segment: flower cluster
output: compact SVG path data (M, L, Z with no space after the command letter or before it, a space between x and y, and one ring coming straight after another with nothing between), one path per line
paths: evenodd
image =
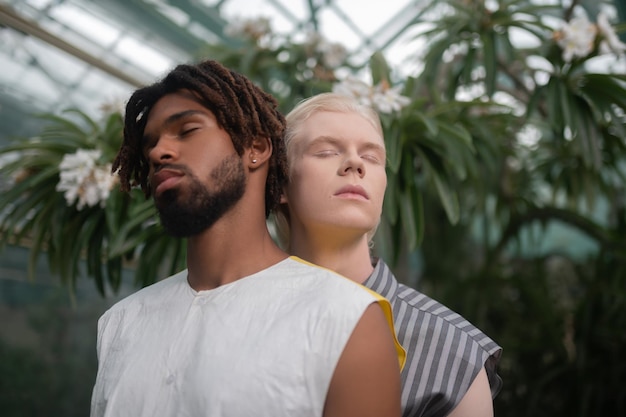
M334 42L331 42L325 38L320 34L316 32L312 32L308 34L305 45L321 56L322 63L329 68L334 69L342 65L348 57L348 52L342 44Z
M561 30L555 32L554 37L558 45L562 48L563 52L562 57L565 62L570 62L574 59L579 58L584 58L590 55L598 41L600 54L614 53L618 55L623 54L626 50L626 45L620 41L609 21L605 13L599 13L597 19L597 24L590 22L586 14L582 13L566 23Z
M232 37L249 38L256 41L271 33L271 27L269 19L265 17L257 17L259 18L243 19L236 19L230 22L224 29L225 34Z
M287 38L273 32L270 20L264 16L257 18L240 18L232 20L224 29L225 34L232 37L252 41L260 46L272 48L276 45L276 41L285 40L287 44L293 42ZM294 43L295 46L304 46L309 58L315 58L315 65L319 65L332 70L337 68L344 64L348 56L348 52L342 44L330 41L317 32L314 31L307 33L306 38L302 44Z
M82 210L86 205L92 207L98 204L103 208L110 193L117 180L117 176L111 175L111 164L99 165L98 161L101 157L101 150L89 150L79 149L74 154L65 154L60 165L60 181L56 187L56 191L63 192L68 205L73 205L78 199L77 209Z
M114 99L116 98L104 102L99 106L99 110L105 115L112 115L110 114L118 113L123 116L125 113L125 101L121 99Z
M349 77L333 86L333 92L353 97L357 99L361 104L369 106L373 108L378 112L384 114L389 114L400 111L404 107L410 104L411 100L407 97L400 94L401 86L392 87L386 82L382 82L374 86L371 86L364 82L353 77Z

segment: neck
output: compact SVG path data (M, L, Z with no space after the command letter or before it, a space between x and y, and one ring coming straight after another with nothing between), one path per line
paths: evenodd
M291 244L290 249L291 254L318 265L336 272L358 283L363 283L370 275L373 271L373 267L371 263L370 252L366 236L360 233L358 237L351 238L335 236L331 237L327 235L317 238L311 235L306 236L301 233L292 233L290 239ZM296 237L297 234L300 238Z
M188 281L191 287L198 291L212 289L258 272L271 266L285 259L288 255L277 246L272 239L267 229L263 212L259 213L258 206L244 202L231 210L208 229L201 233L188 239L187 254ZM241 207L255 207L247 213L242 213Z

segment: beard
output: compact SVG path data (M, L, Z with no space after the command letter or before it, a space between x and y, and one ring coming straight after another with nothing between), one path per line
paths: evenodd
M244 193L246 185L246 179L243 164L237 155L233 155L226 158L216 167L212 171L209 176L211 181L214 185L214 190L210 190L195 176L184 167L180 167L190 179L190 184L187 188L188 199L182 199L180 189L169 189L163 192L155 202L163 226L166 232L173 237L184 238L194 236L209 228L236 204L240 200Z

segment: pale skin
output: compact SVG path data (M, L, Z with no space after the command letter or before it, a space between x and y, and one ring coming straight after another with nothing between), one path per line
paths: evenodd
M264 210L265 186L272 149L270 139L258 137L242 154L247 184L242 198L211 227L188 239L187 260L189 284L197 291L212 289L267 268L285 259L288 255L275 244L267 230ZM228 133L220 127L214 115L189 92L178 92L164 96L158 101L150 112L144 134L148 140L145 153L150 163L150 180L155 200L168 188L178 187L184 197L186 176L175 170L155 175L155 170L165 163L185 166L199 178L206 178L205 185L210 190L213 186L208 174L222 159L237 154ZM332 378L324 409L324 417L383 417L400 416L400 384L398 358L382 310L377 304L372 304L365 312L347 343Z
M288 204L290 219L290 253L314 263L335 271L359 283L363 283L373 272L367 233L375 227L380 219L386 183L384 142L380 130L366 118L355 112L339 112L317 111L302 123L288 151L290 171L290 182L286 188L282 202ZM449 415L453 417L493 417L493 404L486 372L484 367L476 377L462 400ZM346 186L359 187L356 194L342 192Z

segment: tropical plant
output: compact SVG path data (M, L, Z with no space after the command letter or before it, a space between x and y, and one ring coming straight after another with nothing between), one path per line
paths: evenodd
M281 100L284 109L289 109L300 99L325 89L335 89L355 96L376 107L375 91L388 93L386 101L400 105L378 109L383 122L388 152L388 189L377 249L386 259L397 259L403 247L411 251L420 246L424 233L424 193L435 193L451 224L477 216L493 218L489 229L502 237L500 243L488 247L494 260L523 226L537 220L566 222L599 238L603 225L588 222L597 200L616 201L624 187L624 137L626 77L622 72L625 44L620 41L596 3L580 6L576 1L566 8L559 4L536 4L531 1L453 1L430 3L413 25L429 27L418 35L427 45L422 56L423 71L402 80L388 65L380 52L369 61L369 71L349 66L350 56L325 61L323 53L328 42L316 35L300 43L272 32L266 18L237 25L229 33L239 36L240 47L210 46L202 53L217 58L245 73ZM361 74L361 80L337 76L339 67ZM597 16L598 23L589 22L587 15ZM408 96L409 104L397 100Z
M111 162L121 144L123 119L120 111L108 112L103 120L96 120L76 109L58 115L49 114L40 116L49 122L39 136L19 141L0 149L4 162L1 169L9 183L0 202L0 243L26 244L30 247L29 276L33 275L38 256L44 251L52 272L59 275L68 288L74 288L77 278L84 275L93 277L100 293L104 295L109 287L115 293L120 286L123 267L130 266L136 268L137 277L155 277L160 267L173 272L182 266L183 243L164 236L155 220L156 213L152 203L142 198L140 190L133 190L130 196L119 191L115 175L111 175ZM84 260L86 271L80 268ZM142 286L146 281L137 281Z

